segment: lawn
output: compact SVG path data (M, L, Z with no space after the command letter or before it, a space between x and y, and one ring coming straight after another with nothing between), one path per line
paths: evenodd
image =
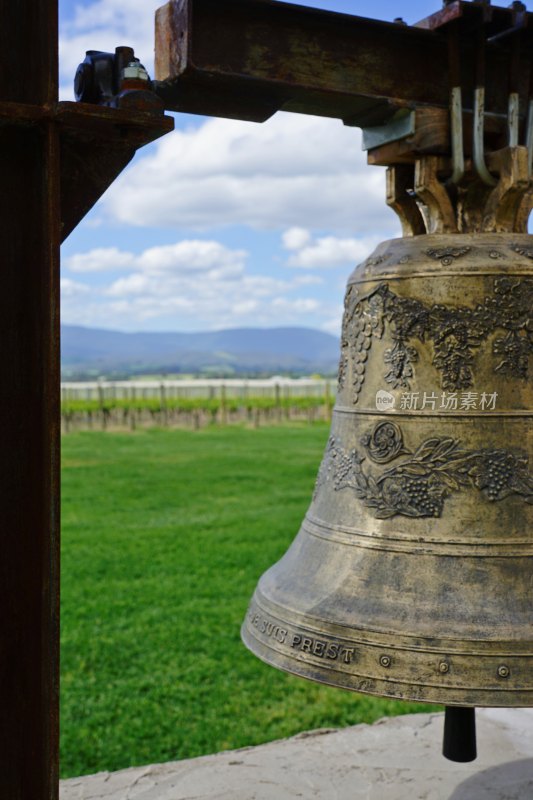
M370 722L382 716L429 708L349 693L286 675L257 661L240 643L239 627L259 575L280 557L296 533L309 502L328 427L318 424L281 426L252 430L241 427L211 428L198 431L150 430L119 434L91 432L73 434L63 437L62 656L62 777L183 758L264 742L311 728Z

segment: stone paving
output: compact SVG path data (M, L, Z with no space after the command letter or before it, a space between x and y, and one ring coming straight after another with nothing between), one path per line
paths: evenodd
M60 800L296 800L445 800L533 800L533 709L486 709L477 711L478 759L470 764L454 764L441 757L443 714L419 714L381 720L373 725L358 725L347 729L311 731L286 740L189 760L135 768L61 781Z

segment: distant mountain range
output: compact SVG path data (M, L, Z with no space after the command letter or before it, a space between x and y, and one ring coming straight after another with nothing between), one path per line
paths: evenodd
M339 341L335 336L313 329L292 327L267 329L253 328L237 328L211 332L189 333L129 333L67 325L62 325L62 379L75 379L103 375L117 378L132 375L156 373L196 373L208 375L270 374L277 373L306 374L317 372L328 374L335 372L339 354Z

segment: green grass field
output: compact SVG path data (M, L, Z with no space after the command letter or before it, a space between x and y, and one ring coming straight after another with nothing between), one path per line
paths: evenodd
M155 430L118 434L92 432L72 434L63 438L62 657L62 773L64 777L194 756L264 742L311 728L370 722L384 715L425 710L429 707L383 700L325 687L280 673L257 660L240 644L239 627L259 575L281 556L295 535L309 503L317 469L328 434L328 425L276 426L253 431L242 427L212 428L199 431Z

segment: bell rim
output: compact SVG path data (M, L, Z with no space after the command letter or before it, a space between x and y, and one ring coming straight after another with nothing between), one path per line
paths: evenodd
M241 628L241 638L245 646L263 662L290 674L337 688L393 699L450 706L493 707L533 707L533 643L528 643L532 652L525 654L523 642L471 642L478 652L465 652L465 640L443 642L411 636L411 643L423 643L417 648L398 648L398 638L383 633L371 644L372 632L366 629L364 643L356 638L330 636L308 622L304 626L301 621L304 615L291 613L292 617L299 616L298 622L286 622L264 607L274 605L262 597L257 589ZM330 655L337 654L342 646L347 651L336 666L332 667L333 658L325 659L328 645L338 646ZM506 651L494 652L504 644ZM529 689L523 678L529 678ZM299 637L295 648L294 637Z

